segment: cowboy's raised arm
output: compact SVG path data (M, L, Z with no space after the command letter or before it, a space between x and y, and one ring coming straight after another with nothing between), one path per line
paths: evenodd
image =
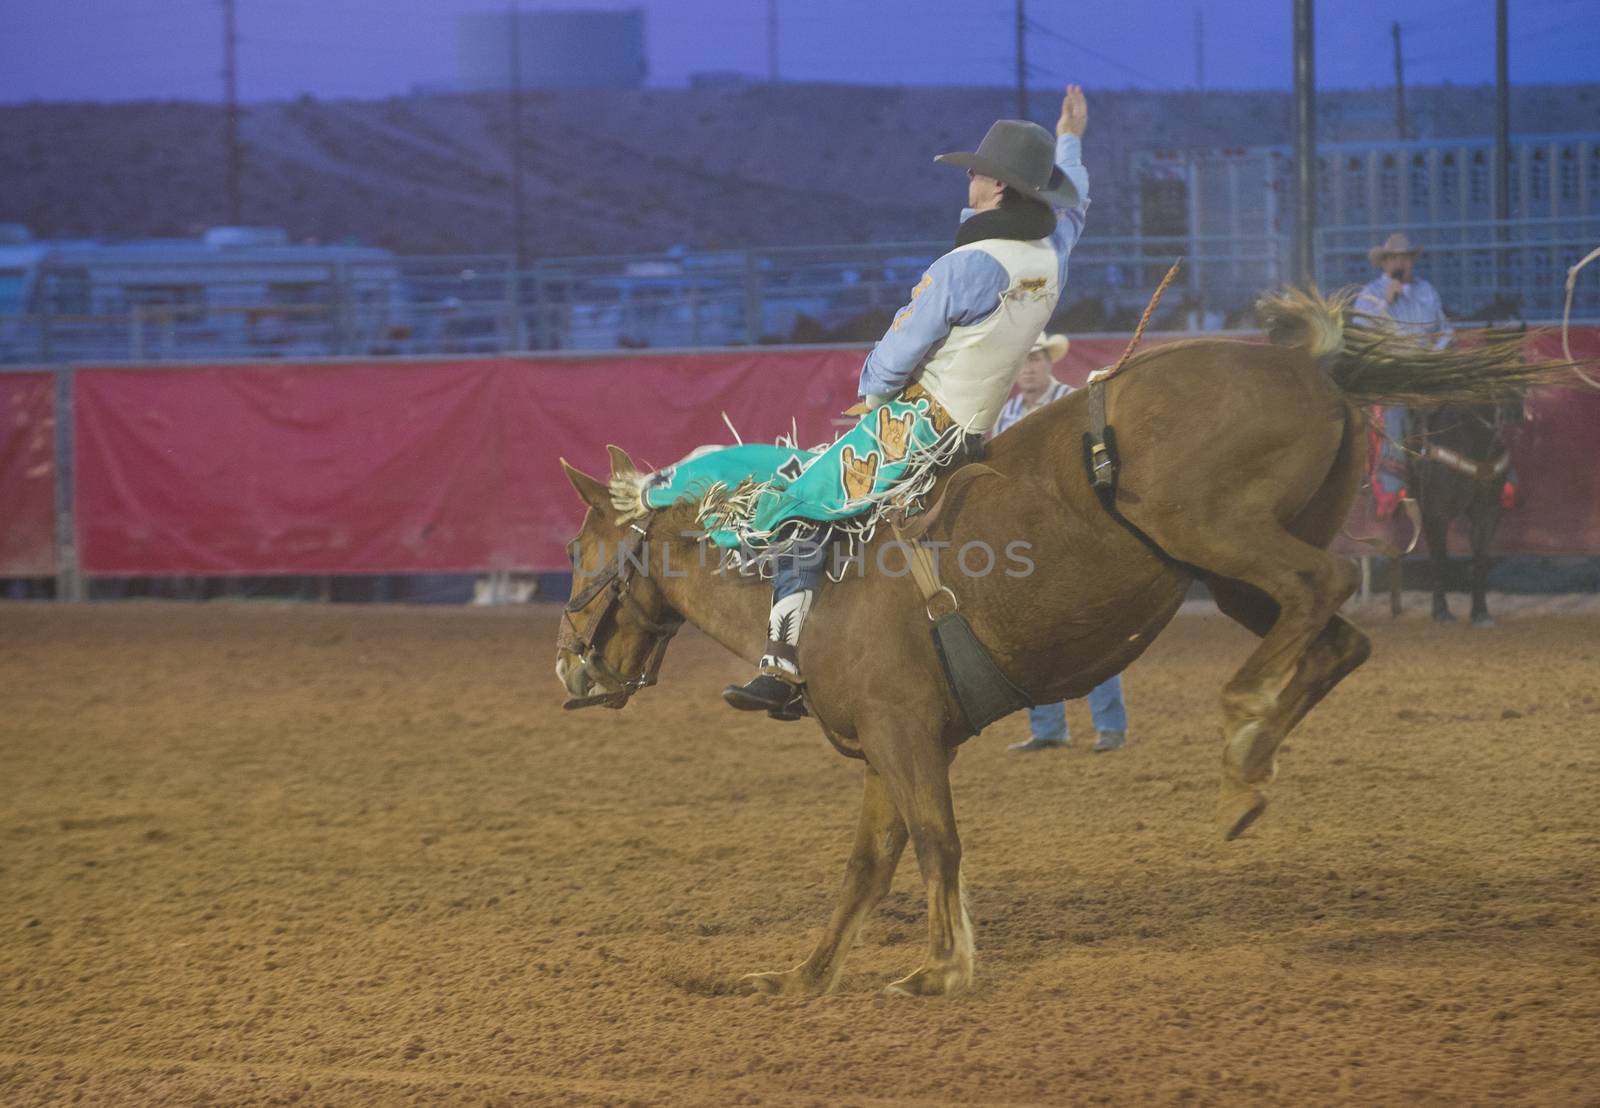
M1056 127L1056 165L1075 187L1079 200L1071 208L1056 208L1057 228L1050 238L1060 253L1069 252L1083 232L1089 202L1089 177L1081 159L1081 145L1088 118L1087 102L1080 86L1069 85L1064 96Z
M866 358L857 392L877 407L905 387L929 350L947 336L952 327L973 324L994 312L1010 279L1002 264L984 251L969 250L947 253L932 264L912 292L910 301L897 313L888 331Z

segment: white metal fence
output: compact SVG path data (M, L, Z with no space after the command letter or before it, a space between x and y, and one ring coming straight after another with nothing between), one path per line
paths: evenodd
M591 350L638 347L665 348L873 339L944 244L926 242L545 260L517 276L507 256L401 257L359 267L253 264L245 275L236 262L122 265L114 285L46 267L13 312L0 311L0 362L247 359L490 353L511 350ZM1201 235L1084 238L1073 254L1062 319L1077 330L1122 330L1131 324L1174 257L1185 257L1184 277L1163 308L1162 327L1211 329L1243 322L1256 294L1287 279L1287 235ZM1437 286L1452 317L1558 318L1567 268L1600 241L1599 215L1412 225L1406 230L1425 247L1419 270ZM1319 282L1325 289L1366 280L1372 273L1365 254L1390 228L1364 225L1325 228L1317 233ZM1599 270L1585 274L1574 304L1574 319L1600 320Z

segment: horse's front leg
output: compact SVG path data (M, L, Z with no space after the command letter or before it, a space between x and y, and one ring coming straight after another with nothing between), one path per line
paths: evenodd
M1491 627L1495 624L1488 610L1486 601L1487 583L1490 566L1489 552L1500 514L1498 487L1479 488L1471 510L1471 625L1478 627Z
M743 979L753 990L778 995L811 995L829 992L842 972L844 960L860 924L888 891L907 838L907 829L879 774L869 764L865 771L863 799L854 843L837 905L817 946L807 959L789 971L750 974Z
M972 924L964 903L961 875L961 844L957 829L948 772L955 751L947 750L936 733L923 738L909 738L904 730L877 750L865 734L862 742L869 758L874 758L893 800L902 814L915 850L928 901L929 951L922 967L887 986L885 992L901 995L946 995L965 990L972 981L975 948Z

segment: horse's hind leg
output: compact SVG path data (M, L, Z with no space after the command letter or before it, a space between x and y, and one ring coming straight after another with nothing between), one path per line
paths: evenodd
M1334 614L1307 648L1288 683L1279 697L1277 707L1269 722L1269 730L1283 739L1340 681L1370 658L1371 647L1369 638L1342 615ZM1259 636L1265 636L1277 620L1279 612L1276 604L1261 591L1236 581L1207 577L1206 582L1221 611ZM1230 837L1234 837L1245 828L1239 826Z
M1341 525L1360 483L1360 417L1347 411L1335 452L1313 478L1309 469L1317 455L1309 449L1285 448L1267 469L1260 456L1236 461L1240 473L1255 472L1254 481L1213 485L1212 495L1186 509L1134 519L1170 556L1193 565L1208 576L1239 582L1231 614L1239 619L1246 604L1254 607L1244 622L1262 636L1259 646L1224 688L1223 782L1218 814L1225 838L1237 837L1261 814L1266 802L1259 788L1274 776L1276 750L1290 727L1341 677L1365 658L1365 637L1335 614L1360 584L1354 563L1331 554L1324 548ZM1283 523L1282 501L1295 497L1296 487L1305 491L1292 520Z
M1312 640L1278 699L1276 711L1270 721L1270 731L1285 737L1330 690L1368 659L1372 650L1367 636L1343 616L1334 613ZM1324 548L1340 530L1352 500L1359 490L1362 471L1352 460L1360 457L1348 441L1317 495L1287 529L1295 537L1318 548ZM1263 591L1240 581L1208 575L1204 578L1220 611L1260 637L1265 637L1278 621L1281 612L1277 603ZM1398 600L1399 558L1391 565L1394 597ZM1359 435L1359 427L1346 434Z
M1200 530L1193 523L1153 536L1170 555L1214 575L1238 581L1259 591L1277 608L1277 617L1265 631L1258 647L1224 688L1223 786L1218 815L1225 837L1237 837L1259 816L1266 804L1260 789L1275 773L1275 754L1291 720L1300 717L1294 703L1309 692L1296 693L1294 682L1311 647L1329 627L1338 608L1357 590L1360 575L1354 565L1292 535L1270 516L1251 518L1212 516ZM1337 623L1328 650L1339 653L1338 641L1345 633ZM1316 678L1301 678L1305 691L1321 683Z
M812 954L801 964L786 972L748 974L743 980L756 991L782 995L809 995L829 992L842 972L845 957L861 923L888 891L907 838L907 829L879 774L869 765L865 770L863 798L855 839L839 900L823 934Z
M1448 538L1449 518L1442 515L1436 504L1431 512L1424 506L1422 523L1433 572L1432 618L1436 622L1444 623L1455 622L1455 616L1450 612L1447 596L1447 584L1449 573ZM1436 491L1435 496L1442 499L1443 494Z

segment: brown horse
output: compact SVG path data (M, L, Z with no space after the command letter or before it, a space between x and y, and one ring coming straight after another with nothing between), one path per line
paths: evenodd
M1072 395L995 439L984 463L958 471L930 494L940 505L925 538L948 544L942 575L1006 676L1039 704L1082 695L1136 659L1173 616L1194 578L1206 581L1221 610L1261 637L1260 645L1223 689L1221 831L1233 839L1261 814L1279 745L1293 726L1370 652L1367 637L1336 613L1358 584L1353 564L1327 553L1362 480L1362 402L1389 398L1411 403L1500 397L1539 375L1503 349L1427 352L1395 336L1346 330L1340 302L1287 292L1262 302L1272 345L1204 339L1158 347L1136 357L1108 385L1108 416L1117 429L1123 463L1113 517L1098 501L1085 476L1080 444L1090 416L1084 394ZM858 828L837 907L812 955L791 971L749 975L753 988L781 994L823 993L836 982L855 930L888 889L904 845L913 842L929 905L930 950L922 967L888 987L904 994L946 994L971 981L975 944L961 889L961 851L947 768L969 732L936 657L920 592L881 538L863 552L864 569L820 590L801 645L809 711L839 752L864 760L865 789ZM558 651L557 672L573 697L617 707L653 679L672 632L686 619L747 661L762 653L769 594L757 581L719 570L700 540L694 505L680 504L629 524L618 519L605 482L567 467L569 478L590 509L574 546L574 587ZM633 468L625 453L612 448L613 470L624 476Z

